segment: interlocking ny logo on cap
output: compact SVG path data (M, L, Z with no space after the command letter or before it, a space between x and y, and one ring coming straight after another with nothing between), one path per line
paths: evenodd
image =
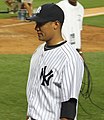
M42 9L41 6L36 10L36 13L40 13L41 9Z

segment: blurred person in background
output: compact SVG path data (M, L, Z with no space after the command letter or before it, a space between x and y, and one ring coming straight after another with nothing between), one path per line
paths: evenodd
M64 11L65 17L64 23L62 27L62 34L64 38L65 39L69 41L72 46L74 46L81 56L84 56L82 55L81 42L81 35L83 20L84 13L84 9L82 5L77 1L79 0L62 0L56 4Z
M19 8L20 10L21 6L21 0L5 0L6 5L10 8L8 8L9 13L14 13L18 11Z
M29 18L30 17L32 16L32 9L33 11L32 4L33 0L21 0L23 7L27 10Z

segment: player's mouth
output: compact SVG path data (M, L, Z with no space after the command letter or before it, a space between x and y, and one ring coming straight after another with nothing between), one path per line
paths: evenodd
M39 37L43 36L43 34L39 32L37 32L37 33Z
M38 34L38 38L39 40L43 40L43 34L41 33L36 33Z

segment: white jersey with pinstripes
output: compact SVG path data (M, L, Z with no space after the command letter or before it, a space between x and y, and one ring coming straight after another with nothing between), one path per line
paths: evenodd
M46 44L43 44L36 50L31 59L30 68L27 85L27 96L28 106L27 115L37 120L60 120L60 114L61 106L61 102L67 101L71 98L75 98L78 99L78 97L80 90L82 82L84 68L83 63L83 61L81 57L73 47L67 42L53 49L49 50L44 50L44 45Z

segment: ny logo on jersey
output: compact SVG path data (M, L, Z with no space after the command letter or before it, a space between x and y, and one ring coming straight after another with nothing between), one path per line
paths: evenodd
M43 67L45 68L42 68L41 72L40 79L42 79L42 81L41 85L45 86L49 86L49 82L50 80L53 76L53 71L52 70L48 73L46 75L46 70L47 66Z

